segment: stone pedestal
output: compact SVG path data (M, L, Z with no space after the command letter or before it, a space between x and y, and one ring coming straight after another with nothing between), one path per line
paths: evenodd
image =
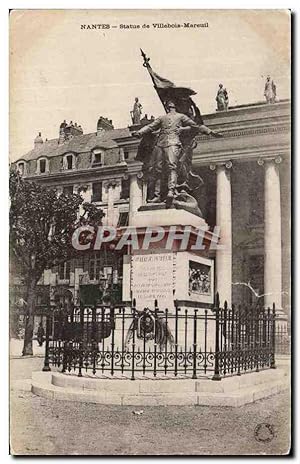
M207 257L208 253L209 241L213 239L213 234L208 231L208 227L204 219L185 210L169 209L151 209L143 207L133 215L131 225L135 227L141 244L144 236L149 233L149 228L155 232L155 228L159 226L161 235L160 240L150 243L148 249L133 250L124 260L123 283L123 300L127 301L130 294L140 307L153 306L156 299L160 307L170 309L174 307L174 300L191 303L213 304L214 291L214 261ZM202 249L194 250L187 239L185 246L181 247L184 241L180 239L185 236L194 237L194 244L198 233L204 237ZM177 237L172 241L171 236ZM193 275L195 281L192 285Z
M216 241L203 218L184 210L170 209L162 209L158 207L154 210L147 205L136 212L132 218L131 226L135 226L140 242L150 228L160 227L161 231L164 235L159 241L149 245L149 249L134 250L124 258L123 277L123 301L136 299L136 310L141 311L148 307L152 312L155 308L155 299L164 319L166 308L172 316L168 322L171 333L175 335L175 320L176 304L180 311L178 330L178 345L188 350L193 346L194 328L193 316L197 308L197 315L203 316L197 319L197 344L201 349L214 350L215 324L213 320L208 318L213 314L211 310L214 298L214 261L208 257L208 250L210 239ZM190 247L181 249L180 238L184 236L185 231L189 231L196 236L198 232L205 238L203 248L195 251ZM175 233L177 238L169 250L167 245L171 235ZM207 314L208 321L205 325L204 315ZM186 323L184 318L186 313L188 318ZM203 345L206 337L206 347Z
M206 222L203 218L183 209L166 209L164 204L150 205L149 204L139 208L137 212L133 216L131 225L138 227L173 226L171 225L182 226L191 226L195 227L200 228L204 231L208 231L208 226Z

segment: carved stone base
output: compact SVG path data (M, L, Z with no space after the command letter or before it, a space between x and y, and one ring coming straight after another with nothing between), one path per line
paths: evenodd
M180 207L173 205L171 208L167 208L166 203L162 202L160 203L149 203L140 207L137 211L150 211L167 210L171 212L171 211L178 210L183 210L189 212L189 213L201 218L205 223L205 221L202 216L201 213L195 212L194 210L190 210L189 206L180 205Z
M157 204L148 204L141 207L139 209L134 215L131 226L141 227L181 225L182 226L187 225L196 227L200 227L205 230L207 230L208 226L205 220L201 216L182 208L180 209L173 208L167 209L165 203L161 203Z

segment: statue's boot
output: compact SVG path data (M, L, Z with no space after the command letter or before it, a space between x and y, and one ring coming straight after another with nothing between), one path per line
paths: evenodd
M154 196L152 199L148 200L148 203L161 203L161 180L159 179L155 181Z
M154 196L152 199L148 200L148 203L161 203L161 200L160 196Z
M175 190L177 182L177 174L175 170L172 170L169 175L168 186L168 193L166 199L166 207L169 208L173 205L174 195L175 197Z

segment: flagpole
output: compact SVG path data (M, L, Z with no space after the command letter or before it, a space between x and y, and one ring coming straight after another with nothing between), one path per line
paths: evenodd
M167 114L167 110L165 105L158 91L158 89L155 83L155 81L150 71L148 70L151 69L152 71L152 68L149 62L150 62L150 58L148 58L142 49L140 49L142 57L143 57L144 61L143 66L147 68L148 72L153 83L153 85L162 104Z

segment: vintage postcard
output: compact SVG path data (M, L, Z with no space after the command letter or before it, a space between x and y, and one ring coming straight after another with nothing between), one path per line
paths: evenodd
M290 371L291 337L291 13L286 10L15 10L10 13L10 450L12 455L263 455L288 455L291 448L291 394Z

